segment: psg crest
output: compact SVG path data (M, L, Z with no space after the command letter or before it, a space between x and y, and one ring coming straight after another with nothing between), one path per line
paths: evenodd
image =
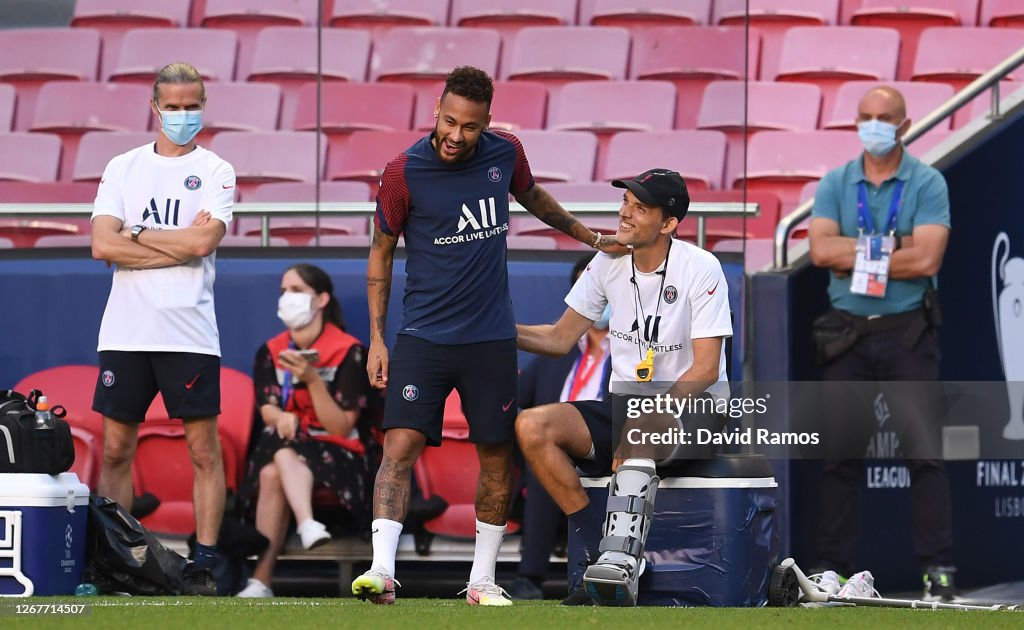
M189 175L184 181L184 186L189 190L196 190L200 188L202 184L200 177L193 175Z

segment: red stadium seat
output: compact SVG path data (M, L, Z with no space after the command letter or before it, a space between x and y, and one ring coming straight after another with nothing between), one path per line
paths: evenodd
M908 117L915 122L922 119L954 95L953 87L940 83L907 82L897 81L885 84L902 92L906 103ZM837 129L856 130L856 119L860 101L869 90L879 85L876 81L850 81L841 85L837 92L833 110L825 113L822 129ZM947 119L938 125L938 129L950 129L951 119Z
M60 174L62 180L69 181L71 177L79 144L83 134L90 131L146 131L149 127L151 113L149 105L152 95L152 89L139 85L124 85L101 83L55 82L44 85L40 90L39 98L31 127L31 131L55 133L61 137L63 147Z
M820 181L820 180L808 181L801 189L800 198L801 204L808 200L813 199Z
M844 25L849 25L856 12L860 7L864 0L842 0L840 10L840 23Z
M242 79L248 77L252 63L258 35L265 27L280 26L316 26L318 0L196 0L205 1L200 20L200 25L205 28L221 28L235 31L239 40L239 45L235 77Z
M239 193L242 197L260 184L275 182L314 182L319 176L317 169L317 136L312 132L288 131L266 132L232 132L227 131L216 134L209 149L234 166ZM321 134L319 150L319 166L322 170L325 163L327 144L326 138Z
M913 81L939 82L948 84L958 91L984 73L1018 51L1024 41L1018 29L996 29L976 27L936 27L925 30L921 35L912 78ZM965 107L954 116L954 127L962 126L970 119L969 112ZM1024 70L1019 67L1007 76L1005 82L1024 80Z
M92 203L96 196L96 186L90 183L74 182L38 182L0 181L0 198L6 203Z
M370 81L398 81L415 84L432 83L443 79L456 66L471 64L483 70L493 77L497 70L500 47L500 37L497 32L487 29L461 29L438 27L397 27L387 32L375 47L374 56L375 61L370 70Z
M572 25L576 23L577 0L453 0L451 25L461 27L478 27L494 29L500 33L506 49L510 46L513 38L523 28L537 26L563 26Z
M278 129L281 103L281 90L279 86L269 83L231 83L211 82L205 84L206 102L203 113L203 128L196 137L196 142L201 146L208 147L213 136L220 131L273 131Z
M582 243L555 228L548 225L532 215L520 215L510 218L509 236L543 236L555 239L560 250L592 250L588 244ZM618 228L619 218L615 213L606 215L585 217L580 218L581 223L591 230L605 234L615 234Z
M706 249L713 249L718 242L731 239L742 239L769 238L773 236L775 228L780 218L780 202L778 197L772 193L756 191L748 191L746 195L746 203L758 203L760 213L755 217L747 217L745 224L743 217L723 218L707 218L705 225ZM726 203L739 203L744 201L744 192L740 190L724 190L722 191L695 191L691 196L691 202ZM688 216L677 226L676 237L696 243L697 239L697 219L693 216Z
M32 246L34 249L55 248L91 248L91 234L53 234L39 237Z
M607 181L632 178L655 165L675 170L683 176L690 192L723 188L722 181L726 160L727 143L725 134L719 131L707 130L673 130L671 131L620 133L612 137L603 163L598 166L599 178Z
M314 183L278 183L260 185L243 197L246 203L286 203L291 202L310 203L314 201ZM314 216L271 216L269 227L271 237L284 237L291 246L306 246L315 235L317 222ZM352 181L320 182L320 202L365 202L369 199L370 187L362 182ZM346 217L334 215L326 215L319 218L320 235L349 235L368 236L368 219L364 217ZM237 219L238 231L240 235L258 236L261 232L262 222L259 217L245 216Z
M709 24L712 0L591 0L580 5L580 25L615 26L627 28L634 34L646 28L664 26L700 26Z
M526 81L500 81L494 81L494 94L491 106L491 121L489 128L513 131L521 129L544 129L545 116L548 104L548 89L541 83ZM418 91L415 104L413 129L432 132L436 121L434 117L438 99L443 91L443 81Z
M984 0L981 4L981 18L979 22L979 26L998 27L1011 27L1020 28L1024 27L1024 6L1017 0Z
M826 26L838 24L839 14L839 0L749 0L749 25L760 32L762 39L760 78L766 79L776 75L785 33L794 26ZM715 5L715 14L714 23L723 26L742 27L748 21L747 0L718 0Z
M108 80L123 83L133 83L151 87L159 70L181 54L182 49L188 51L188 62L198 70L205 82L233 81L238 40L231 30L196 29L140 28L129 31L124 36L118 56L114 64L108 71Z
M444 26L448 23L449 0L349 0L341 1L335 0L328 22L329 27L338 27L362 29L370 31L374 41L378 41L382 35L392 28L402 26Z
M138 147L155 141L156 133L146 131L122 132L90 131L84 134L81 139L70 179L76 182L83 182L98 184L109 161L116 156ZM93 185L93 197L95 197L95 185Z
M731 182L733 177L743 169L744 145L755 132L763 130L810 131L817 128L821 104L821 94L816 85L773 82L759 82L715 81L706 86L697 125L697 128L724 132L728 142L726 169L727 181Z
M566 131L590 131L598 136L598 160L603 159L611 135L621 131L659 131L672 129L675 112L676 88L668 81L638 81L622 82L589 81L573 83L565 86L560 93L552 95L548 115L548 129ZM637 107L636 103L643 103L643 107Z
M425 135L421 132L413 131L356 131L351 134L349 141L351 147L359 147L358 151L344 151L340 153L333 153L328 156L327 180L349 180L365 182L371 187L371 194L375 195L386 164Z
M595 165L597 153L597 139L592 133L573 131L557 131L523 130L514 133L524 147L535 181L540 183L553 182L588 182L594 179Z
M502 79L538 81L547 85L552 97L556 97L562 87L573 82L590 80L619 81L626 78L630 50L630 36L628 30L612 27L527 27L517 33L503 58Z
M315 183L301 183L285 182L264 184L258 186L244 196L241 200L247 203L261 202L270 203L286 203L290 202L313 203L315 199ZM351 181L322 181L320 185L320 202L363 202L372 201L370 187L363 182ZM365 227L361 233L366 233Z
M29 28L23 29L0 30L0 82L16 86L18 93L18 106L14 126L15 131L29 130L41 85L51 81L93 81L97 78L101 43L99 33L91 29L42 29Z
M60 136L51 134L27 133L0 134L0 181L45 182L56 181L59 171L61 148Z
M11 246L24 247L45 247L45 239L83 236L89 240L90 225L89 218L80 215L73 218L69 217L52 217L36 219L23 219L13 218L0 220L0 234ZM96 188L95 184L58 182L35 183L20 181L0 181L0 200L7 204L30 203L92 203L96 195ZM0 147L4 136L0 134Z
M0 84L0 133L7 133L13 129L14 116L16 99L16 91L14 87L10 85Z
M896 0L863 0L860 8L851 19L851 24L859 26L872 26L893 28L900 32L901 49L896 78L901 81L910 80L921 33L925 28L946 26L950 27L975 26L978 14L979 0Z
M908 150L914 155L920 158L926 155L929 151L949 138L954 132L947 130L933 129L917 139L909 145Z
M900 44L898 31L886 28L841 26L837 27L793 27L787 33L784 39L777 76L763 75L766 80L813 83L822 88L822 111L832 112L835 93L843 82L851 80L869 80L885 82L894 80Z
M118 60L123 38L126 32L132 29L145 27L156 28L178 28L187 26L191 0L78 0L75 4L71 26L92 28L100 32L102 37L102 46L101 79L105 81Z
M75 472L80 481L88 486L92 492L96 492L99 477L99 473L102 454L102 437L96 435L91 431L80 426L71 426L71 435L73 443L75 456L70 472Z
M744 182L750 191L767 191L778 195L782 204L781 213L785 215L792 211L799 203L800 190L806 182L820 178L829 170L837 167L861 154L864 149L855 131L819 131L805 132L763 131L755 134L748 145L748 169L746 174L738 174L733 183L733 188L742 188Z
M413 88L408 85L380 83L348 83L333 82L321 84L321 127L328 137L329 146L328 155L335 155L354 150L359 151L359 147L348 148L348 141L352 132L358 130L405 131L410 129L415 97ZM317 124L317 84L308 82L298 90L297 109L292 127L299 130L314 130Z
M621 203L624 190L613 187L607 182L580 182L572 183L552 182L544 184L543 188L561 203L578 203L587 202L610 203Z
M544 236L520 235L506 236L508 250L529 250L552 251L558 248L558 242L556 238Z
M53 405L62 405L67 411L66 420L74 427L80 427L98 437L97 446L102 447L102 415L92 410L93 397L99 374L98 367L93 365L63 365L49 368L27 375L14 385L15 391L26 392L36 388L44 392Z
M246 76L248 81L268 82L278 84L282 90L281 121L286 124L295 118L299 90L304 84L316 81L318 75L316 30L312 28L268 27L261 32L258 38L250 72ZM350 29L324 29L321 35L321 74L324 82L345 81L363 82L370 56L370 37L367 32Z
M644 30L633 37L632 58L629 75L631 79L671 81L676 87L675 128L690 129L695 128L705 85L714 80L743 80L748 66L750 79L755 81L760 57L760 36L755 29L750 29L750 43L748 47L745 29L736 27L687 27L684 32L677 27L660 27Z

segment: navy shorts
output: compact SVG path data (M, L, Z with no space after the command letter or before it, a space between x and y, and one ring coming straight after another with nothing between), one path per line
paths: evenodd
M424 433L430 446L440 446L445 402L453 388L460 394L463 412L469 424L469 441L478 444L497 444L511 442L514 438L514 423L517 411L517 348L515 339L455 345L437 344L409 335L400 334L390 356L389 375L383 426L385 431L394 428L408 428Z
M93 410L105 416L122 422L137 423L143 422L147 411L158 392L162 394L169 417L187 420L220 415L220 358L213 355L179 352L101 351L99 355L99 375L94 393Z

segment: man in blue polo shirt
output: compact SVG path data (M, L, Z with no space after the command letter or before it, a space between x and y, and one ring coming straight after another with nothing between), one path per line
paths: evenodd
M882 86L869 90L859 103L857 129L865 149L863 155L826 174L816 192L809 233L812 263L830 269L829 297L833 309L816 322L816 336L825 381L869 381L883 388L910 475L914 549L924 576L926 600L948 600L954 597L949 483L941 456L942 411L930 405L939 376L938 320L934 279L940 268L949 237L950 216L947 186L941 173L908 154L899 140L910 127L903 96L894 88ZM850 405L831 397L825 448L843 448L842 459L826 459L821 481L817 548L821 568L850 576L853 548L859 529L859 498L863 461L844 458L862 455L877 421L864 394L878 394L836 384L828 392L852 396Z
M367 376L375 387L387 388L384 453L374 488L372 535L374 555L372 568L352 583L355 596L381 605L395 602L395 555L409 500L411 468L426 445L440 446L444 402L453 388L458 390L481 465L476 504L476 550L465 597L471 605L508 606L512 600L494 581L496 557L503 538L512 489L512 449L516 411L517 362L516 331L508 285L506 238L509 222L509 194L541 220L597 250L618 251L618 245L580 224L534 181L520 140L506 132L488 130L493 87L490 77L478 68L458 67L449 74L435 113L436 129L388 163L381 179L368 264L368 297L371 326ZM402 324L390 361L384 338L395 247L404 233L407 258Z

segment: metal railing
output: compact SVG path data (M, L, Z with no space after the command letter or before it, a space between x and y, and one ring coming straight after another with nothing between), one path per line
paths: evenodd
M935 110L913 125L903 139L904 144L910 144L961 108L987 89L992 90L992 117L999 117L1000 98L999 81L1024 63L1024 47L1014 54L975 80ZM797 224L809 216L813 208L813 198L798 206L793 212L781 219L775 230L773 260L774 268L779 269L787 267L789 263L789 237Z
M314 216L318 214L326 216L372 216L376 205L369 202L335 203L309 203L239 203L234 206L233 213L237 216L257 216L261 218L261 246L266 247L270 245L270 221L273 216ZM697 218L697 228L698 246L706 246L706 218L747 217L757 217L760 211L759 204L751 202L692 202L688 214ZM0 217L25 217L53 219L60 216L91 216L93 204L74 204L52 203L26 204L0 203ZM620 207L620 203L563 203L563 207L573 214L598 216L616 214ZM513 216L525 216L529 213L517 203L512 203L509 210Z

